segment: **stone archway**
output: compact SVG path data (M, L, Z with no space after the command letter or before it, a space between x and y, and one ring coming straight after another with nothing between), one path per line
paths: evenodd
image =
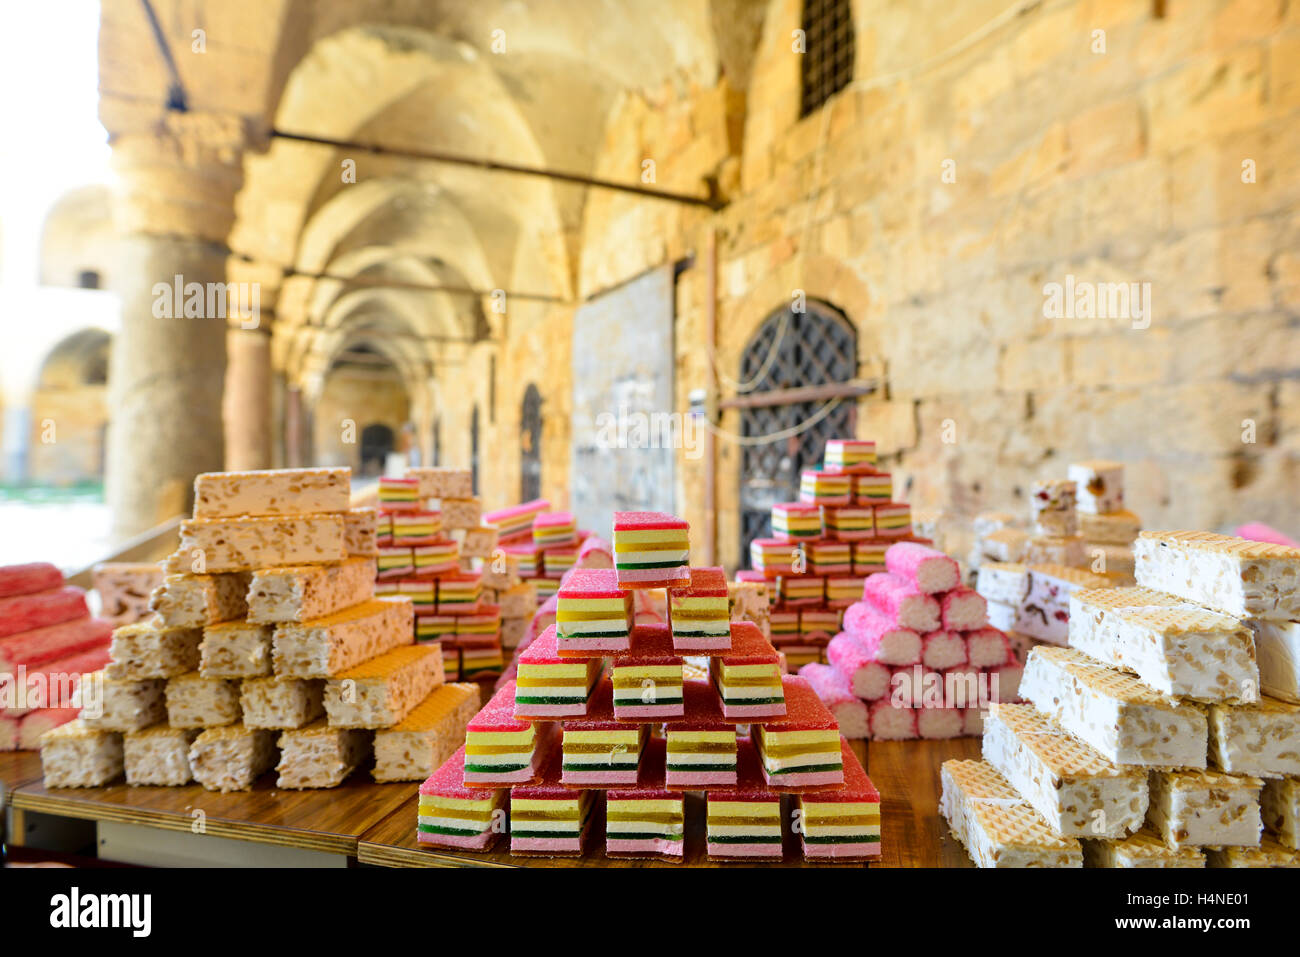
M108 368L112 339L108 333L99 329L84 329L65 338L52 349L41 366L31 403L27 479L41 483L64 485L102 482L104 475L104 438L108 420L107 393Z

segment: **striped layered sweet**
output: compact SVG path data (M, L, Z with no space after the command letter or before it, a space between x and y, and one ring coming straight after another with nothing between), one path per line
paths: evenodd
M772 641L775 643L783 640L790 641L797 639L800 633L800 617L798 609L777 608L769 613L769 629Z
M822 661L825 647L825 643L815 643L806 641L801 635L797 635L785 641L773 640L774 647L784 658L786 671L796 671L804 665L811 663L817 663Z
M670 627L662 624L644 624L634 626L628 652L621 653L612 660L613 705L615 719L622 721L654 721L680 717L683 713L683 660L674 649Z
M850 542L873 538L875 534L874 512L871 506L852 506L825 509L826 534L833 539Z
M597 801L596 791L576 789L562 785L562 756L559 747L553 746L542 766L540 780L534 784L513 787L510 792L511 830L510 851L512 855L555 857L581 855Z
M462 746L419 787L417 830L418 843L478 851L487 850L505 830L506 791L469 788L462 784L467 750Z
M416 615L431 615L436 611L437 587L434 579L402 579L397 582L397 593L411 600Z
M735 724L724 718L717 692L710 683L703 681L685 681L683 687L684 712L682 717L665 723L666 761L666 787L686 789L735 786L737 779L737 737Z
M441 539L430 544L412 547L415 573L422 576L443 574L456 571L459 567L459 549L456 541L449 539Z
M503 650L499 632L484 636L457 637L456 642L460 655L459 678L469 681L501 674L505 666L505 654Z
M437 641L456 634L457 616L430 614L422 614L417 616L415 628L417 641Z
M796 564L802 564L804 560L803 546L775 538L759 538L751 541L750 552L751 564L756 572L761 573L767 580L774 580L781 576L794 574Z
M822 507L818 504L802 502L776 503L771 508L772 537L782 541L801 541L821 538L823 533Z
M487 513L482 516L483 525L497 529L499 542L531 534L535 517L549 511L550 503L542 498L525 503Z
M867 576L880 572L885 572L887 568L885 556L890 543L864 542L855 542L853 546L853 575L858 576Z
M613 569L578 569L573 572L557 591L556 628L559 652L571 654L599 654L626 650L629 646L632 618L633 601L631 592L619 588L617 572Z
M477 614L482 593L481 574L476 572L450 574L440 577L437 584L437 604L436 611L440 614Z
M810 572L816 576L846 575L850 573L852 568L852 547L847 541L826 540L809 543L807 550Z
M723 715L731 720L764 719L785 714L786 707L779 665L780 659L776 650L755 623L734 621L731 625L731 650L710 660L710 678L722 702Z
M799 496L800 502L824 505L848 505L853 493L853 479L849 474L829 472L818 469L806 469L801 472Z
M499 548L509 561L517 563L519 577L526 580L538 577L541 566L541 552L530 542L526 544L503 545Z
M838 609L846 608L861 599L864 576L851 575L828 576L826 580L826 598L828 606Z
M628 588L656 588L677 584L689 580L689 523L670 515L654 512L616 512L614 517L613 544L618 585Z
M389 518L393 545L406 545L410 546L432 544L438 540L442 530L441 515L436 511L419 510L406 512L394 512Z
M803 793L799 795L800 821L799 830L805 858L810 860L829 859L844 861L866 860L880 856L880 796L846 739L840 738L845 787L841 790Z
M869 468L873 469L877 462L877 456L875 442L869 440L831 439L826 442L824 454L824 462L828 471L840 471Z
M721 567L691 568L689 582L669 588L667 605L674 647L684 651L703 651L726 650L730 645L729 601L726 575Z
M382 579L395 579L410 575L415 572L412 546L382 546L377 548L377 578Z
M817 575L793 575L781 577L779 581L779 591L781 603L787 606L816 605L822 604L825 599L825 579Z
M541 552L543 577L550 579L562 579L566 573L576 565L579 553L579 547L574 545L548 548Z
M616 721L613 709L613 685L608 678L599 683L590 703L586 717L564 720L562 738L563 756L561 782L567 786L602 788L635 784L642 752L649 730L649 724L632 724Z
M480 638L500 636L502 616L500 605L480 602L473 613L455 615L455 634L460 637Z
M632 788L609 789L606 794L606 854L611 857L660 857L680 862L683 858L685 813L683 794L666 789L665 783L663 739L649 740L636 785Z
M577 520L571 512L552 512L536 515L532 525L532 536L534 545L541 550L559 546L577 545L578 541Z
M535 780L547 741L553 736L554 726L544 722L536 724L514 717L515 681L505 681L491 699L469 723L466 735L464 783L472 787L503 787Z
M591 698L603 672L603 659L598 657L577 659L559 657L557 645L557 628L554 624L546 629L520 653L515 686L515 717L541 719L585 715Z
M859 474L853 476L853 502L858 505L872 505L889 503L892 499L892 477L890 473L884 472L877 472L872 474Z
M882 538L895 538L911 534L911 518L910 505L903 503L890 503L873 506L875 521L876 536Z
M811 608L802 610L800 617L800 632L805 641L815 641L823 644L828 643L833 636L840 631L841 615L837 609L831 608Z
M706 848L709 859L781 859L783 855L783 840L781 795L766 785L755 748L748 737L738 740L738 779L736 788L723 790L709 790L706 795Z
M804 678L787 674L783 680L785 711L783 716L770 719L754 726L753 735L768 786L784 789L839 788L844 784L844 770L837 722Z
M420 506L418 480L397 477L381 476L378 483L378 500L382 508L389 512L418 510Z

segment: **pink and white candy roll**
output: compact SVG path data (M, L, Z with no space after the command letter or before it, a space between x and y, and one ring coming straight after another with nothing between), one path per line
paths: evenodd
M861 644L870 659L888 665L910 665L920 662L922 646L920 635L916 630L896 624L893 620L866 602L859 602L846 610L843 625L845 631Z
M966 633L967 656L969 667L981 669L1002 666L1009 658L1013 657L1008 641L1004 633L992 627L985 627Z
M871 740L912 740L918 737L916 711L910 708L893 706L887 698L870 705Z
M88 613L83 589L73 586L63 586L40 592L18 595L0 600L0 638L85 617Z
M922 636L922 651L921 662L925 667L937 670L943 670L967 664L967 652L965 640L960 633L943 630L937 630Z
M895 624L923 633L940 628L940 606L935 598L919 591L913 583L887 572L873 574L864 579L863 598Z
M63 575L56 566L45 562L35 562L0 567L0 598L4 598L57 588L63 584Z
M963 709L952 708L921 709L916 713L918 736L923 739L947 739L963 736L964 716Z
M873 701L887 696L889 691L890 675L889 667L872 659L857 640L847 633L841 633L830 641L827 647L827 660L848 680L853 695L868 701Z
M599 568L606 569L614 567L612 546L608 541L595 535L591 535L582 541L574 568Z
M941 605L943 627L950 630L965 631L981 628L988 624L988 612L986 599L976 591L968 587L963 586L952 590L942 596Z
M817 663L808 663L799 670L799 675L807 680L819 698L837 720L840 732L846 738L867 738L869 734L869 715L866 703L853 694L849 681L836 667Z
M957 562L941 551L913 542L901 542L888 547L885 556L885 561L888 572L914 585L922 593L935 594L949 591L960 586L960 572Z

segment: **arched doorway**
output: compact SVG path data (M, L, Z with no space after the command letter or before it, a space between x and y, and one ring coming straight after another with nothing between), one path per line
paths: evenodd
M332 360L312 409L311 421L313 457L318 465L352 467L359 476L377 476L383 474L388 454L399 450L402 432L411 419L412 405L402 372L388 356L364 341L356 341L337 353Z
M43 483L65 485L102 482L105 459L105 439L108 414L106 390L111 337L101 329L85 329L64 339L53 348L41 366L31 403L27 469L27 478Z
M362 429L360 439L360 474L364 476L382 475L388 455L395 449L395 433L390 427L381 423L371 423Z
M520 501L525 502L539 498L541 494L541 472L540 451L542 427L541 405L543 401L535 384L529 384L525 392L521 412L521 436Z
M741 562L747 561L751 540L769 534L771 505L797 498L801 470L820 463L827 438L853 436L857 408L851 399L793 399L787 391L850 382L857 374L856 329L838 309L820 301L808 301L803 312L787 306L769 316L747 344L740 365L740 382L752 387L742 395L746 403L741 407L740 433L747 438L795 430L821 412L819 420L794 434L763 443L742 445L739 487L741 547Z

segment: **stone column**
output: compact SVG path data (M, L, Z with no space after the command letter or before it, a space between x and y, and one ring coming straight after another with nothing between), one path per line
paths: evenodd
M113 163L122 184L114 197L114 214L121 240L116 285L122 308L121 328L112 351L109 379L109 425L106 486L116 538L137 534L191 507L194 474L224 467L222 395L226 366L227 314L215 293L225 290L227 253L224 244L234 218L233 199L241 183L240 157L246 138L242 120L224 115L168 113L150 128L117 135L113 143Z
M231 326L226 337L227 362L224 403L225 464L228 470L262 469L273 467L273 432L271 340L269 330L262 328L245 329Z

